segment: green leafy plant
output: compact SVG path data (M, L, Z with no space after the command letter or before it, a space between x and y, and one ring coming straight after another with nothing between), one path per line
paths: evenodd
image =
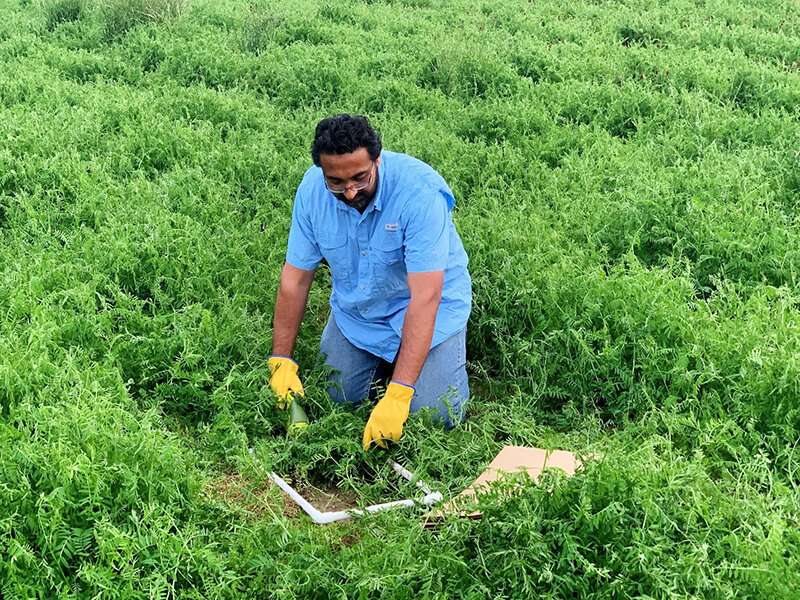
M187 0L99 0L100 13L104 22L106 36L112 38L121 35L137 25L145 23L153 23L173 19L183 13L187 4Z
M87 0L44 0L36 6L42 11L45 21L45 26L50 32L61 24L79 20L87 12L88 6Z
M725 0L711 5L683 0L633 7L624 3L425 0L218 2L108 1L51 0L0 4L0 566L0 595L5 597L336 598L546 597L551 598L794 598L800 586L799 384L800 294L798 13L790 3ZM371 406L333 406L317 349L329 312L330 272L322 266L316 276L296 348L310 426L292 437L267 385L273 310L296 186L310 165L309 144L317 119L344 111L370 115L387 147L426 160L446 178L458 200L452 216L469 255L474 305L467 332L471 396L465 421L448 432L423 413L408 419L401 444L365 454L359 441ZM449 498L470 484L505 444L567 449L592 459L572 478L548 471L539 485L518 476L480 495L481 521L449 517L432 527L424 508L385 513L324 528L315 526L268 481L273 469L302 488L338 496L352 506L416 496L419 490L397 478L388 462L396 459Z

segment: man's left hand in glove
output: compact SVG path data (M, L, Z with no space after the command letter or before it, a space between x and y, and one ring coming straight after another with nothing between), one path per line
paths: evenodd
M373 409L365 427L362 442L364 450L367 451L373 443L383 448L387 447L386 440L399 441L403 430L403 426L409 415L411 402L415 391L414 387L392 381L387 387L386 392Z

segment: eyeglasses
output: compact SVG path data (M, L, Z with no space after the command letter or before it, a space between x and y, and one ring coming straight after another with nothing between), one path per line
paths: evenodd
M337 194L345 193L349 189L357 192L365 189L371 185L373 177L375 162L372 160L372 166L368 173L363 173L353 179L345 185L335 185L330 183L327 178L324 178L326 188L332 193Z

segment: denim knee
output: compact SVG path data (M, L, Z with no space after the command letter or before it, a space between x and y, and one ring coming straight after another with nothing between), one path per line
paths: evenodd
M380 360L371 354L352 345L342 334L331 315L323 331L320 347L320 351L326 365L330 370L328 391L330 399L337 403L357 404L368 396L371 383Z

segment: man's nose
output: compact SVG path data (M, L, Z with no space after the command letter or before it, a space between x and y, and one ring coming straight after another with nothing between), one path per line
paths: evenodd
M358 191L352 188L348 187L347 189L346 187L344 194L348 201L352 201L355 197L357 195Z

